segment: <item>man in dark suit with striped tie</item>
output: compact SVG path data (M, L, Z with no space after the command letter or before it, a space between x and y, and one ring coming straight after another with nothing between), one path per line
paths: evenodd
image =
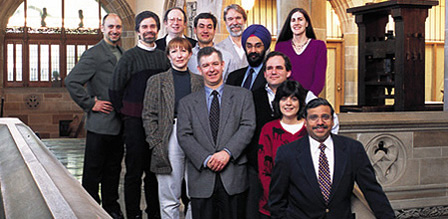
M272 218L324 218L328 219L355 218L351 210L351 204L350 200L355 182L357 183L364 194L366 199L376 218L395 218L394 212L381 186L376 180L374 170L361 143L343 136L331 134L331 129L333 125L333 109L326 99L319 98L311 101L305 106L305 125L307 129L308 135L296 141L280 147L277 153L270 186L269 204Z

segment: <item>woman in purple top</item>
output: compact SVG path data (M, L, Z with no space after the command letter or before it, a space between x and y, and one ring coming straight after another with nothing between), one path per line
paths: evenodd
M305 89L312 91L315 95L319 95L325 85L327 61L327 51L325 43L321 40L317 40L313 30L310 18L307 12L301 8L294 8L289 14L284 24L275 47L275 51L279 51L284 53L290 58L292 65L291 79L298 81Z

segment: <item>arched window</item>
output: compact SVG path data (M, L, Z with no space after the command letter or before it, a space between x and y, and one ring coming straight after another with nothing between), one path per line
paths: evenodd
M25 0L10 18L7 26L5 38L5 70L4 79L5 87L60 87L63 80L77 62L84 51L95 44L102 38L102 34L100 30L101 18L107 13L96 0Z

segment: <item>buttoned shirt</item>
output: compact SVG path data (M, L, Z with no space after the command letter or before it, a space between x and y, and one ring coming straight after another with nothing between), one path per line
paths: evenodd
M333 141L331 135L322 143L326 146L325 150L325 154L327 158L329 166L330 172L331 181L333 182L334 162L334 146ZM319 147L321 143L317 141L310 136L307 137L309 137L310 147L311 154L314 168L316 175L317 179L319 176L319 172L318 174L319 168L319 156L321 151L320 151Z
M250 69L254 69L254 73L253 71L252 76L251 86L250 86L251 88L255 80L260 72L262 68L263 64L260 64L260 65L256 67L248 66L248 67L243 80L241 86L243 86L250 72Z

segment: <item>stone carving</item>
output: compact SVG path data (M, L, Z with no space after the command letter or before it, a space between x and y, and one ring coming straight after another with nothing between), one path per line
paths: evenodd
M84 26L84 21L83 23L84 18L83 14L83 10L79 10L78 13L80 21L79 25L78 23L78 28L83 28Z
M41 27L46 27L46 23L45 20L48 14L47 13L47 9L44 7L41 13Z
M367 144L366 149L367 153L374 168L379 182L384 185L385 184L389 184L398 179L403 172L405 165L405 148L403 143L396 136L388 134L381 134L376 136Z
M25 99L25 102L26 106L30 109L38 109L40 105L41 99L38 95L30 94L32 95L28 95Z
M444 217L442 218L448 217L448 206L437 206L433 207L429 207L414 209L410 209L396 210L395 213L398 219L402 219L421 218L439 218Z

